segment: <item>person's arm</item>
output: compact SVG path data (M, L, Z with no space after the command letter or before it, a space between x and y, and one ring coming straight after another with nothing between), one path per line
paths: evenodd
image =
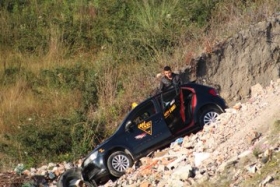
M159 92L162 92L164 88L164 84L162 79L161 79L159 87Z

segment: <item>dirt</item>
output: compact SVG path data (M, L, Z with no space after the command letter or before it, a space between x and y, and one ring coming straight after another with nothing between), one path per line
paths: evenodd
M279 78L280 74L280 13L264 21L250 26L247 30L243 30L233 36L213 47L212 52L204 53L192 60L188 67L184 71L182 78L186 81L193 81L195 80L200 83L212 85L216 87L229 104L233 104L237 101L244 101L250 97L251 92L250 87L258 83L264 86L269 85L270 81Z

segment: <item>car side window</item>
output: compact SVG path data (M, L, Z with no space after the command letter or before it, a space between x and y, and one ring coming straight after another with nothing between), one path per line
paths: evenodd
M161 94L159 98L159 102L161 105L162 109L164 109L168 106L169 106L173 99L175 99L176 95L176 91L175 90L172 90L168 91L164 93Z
M149 118L156 113L156 112L153 102L152 103L151 101L147 103L138 109L138 111L133 116L131 120L134 123L132 124L136 124L136 125L141 123Z

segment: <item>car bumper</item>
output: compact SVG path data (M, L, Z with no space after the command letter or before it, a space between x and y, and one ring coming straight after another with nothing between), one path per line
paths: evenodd
M228 108L228 106L227 106L225 100L221 97L219 96L215 98L213 103L216 103L218 107L219 105L220 109L224 112L226 108Z
M106 167L101 158L97 158L94 162L90 163L86 166L83 166L83 169L82 174L85 181L90 181L94 180L97 183L99 183L103 181L106 181L109 176L109 173Z

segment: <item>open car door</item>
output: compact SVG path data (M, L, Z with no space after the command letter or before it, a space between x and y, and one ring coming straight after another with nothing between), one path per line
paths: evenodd
M169 90L161 94L160 102L162 108L165 121L169 128L172 133L173 134L177 134L185 130L191 126L193 126L192 121L193 121L193 117L192 113L193 109L193 99L195 96L194 92L192 89L186 88L182 87L184 88Z

